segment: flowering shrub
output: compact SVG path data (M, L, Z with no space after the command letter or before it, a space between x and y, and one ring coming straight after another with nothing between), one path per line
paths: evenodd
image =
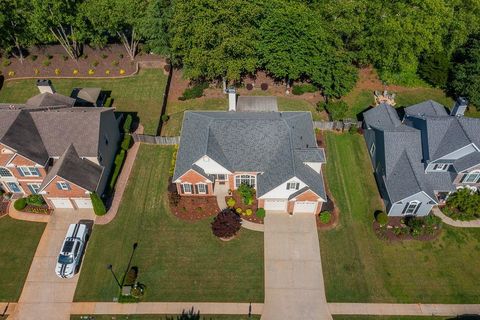
M56 68L54 71L56 75L60 75L61 71L59 68Z
M9 71L8 74L8 76L12 77L15 76L15 72L13 71Z
M119 69L121 70L119 71L120 75L123 75L127 72L123 69Z
M73 75L77 75L79 72L79 70L78 69L74 69L73 71Z
M91 69L89 69L88 72L89 75L94 75L95 74L95 70Z
M107 69L105 72L106 75L109 75L110 74L110 70Z

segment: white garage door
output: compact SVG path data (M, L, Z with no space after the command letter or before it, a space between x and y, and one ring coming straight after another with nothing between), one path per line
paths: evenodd
M71 201L67 198L50 198L50 200L55 208L59 209L64 208L73 208L73 205Z
M296 201L294 205L294 213L300 212L305 213L314 213L316 210L317 206L317 202L311 201Z
M265 200L264 209L267 211L286 211L287 207L287 201L285 200Z
M79 199L74 199L75 204L77 208L93 208L93 206L91 200L88 198L77 198Z

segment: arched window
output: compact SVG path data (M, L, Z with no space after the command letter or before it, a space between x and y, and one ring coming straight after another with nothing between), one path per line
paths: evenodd
M0 177L11 177L13 176L11 172L7 168L1 167L0 168Z
M403 214L406 215L411 215L416 213L421 203L421 202L414 200L416 201L411 201L407 203L404 209Z
M252 187L253 188L255 188L256 182L256 177L255 175L243 174L241 175L236 175L235 178L235 188L237 188L242 184L246 184Z

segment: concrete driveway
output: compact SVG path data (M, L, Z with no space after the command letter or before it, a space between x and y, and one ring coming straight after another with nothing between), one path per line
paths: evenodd
M261 320L294 319L316 319L321 320L332 319L328 309L324 288L318 235L314 214L296 214L292 216L277 213L269 215L267 211L265 222L264 244L265 248L265 302Z
M77 223L81 220L94 220L95 216L92 210L85 209L81 210L61 209L56 209L52 215L41 238L34 257L15 312L9 319L47 319L51 320L60 319L65 320L70 318L70 305L73 299L79 275L78 274L70 279L64 279L57 277L54 271L58 255L69 225L72 223Z

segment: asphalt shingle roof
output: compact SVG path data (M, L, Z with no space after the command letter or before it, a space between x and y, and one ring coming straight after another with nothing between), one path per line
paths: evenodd
M480 165L480 152L473 152L461 158L456 160L453 164L454 167L457 172L462 172L460 171L466 170L475 166Z
M419 115L424 116L422 115L433 116L448 116L448 114L444 106L441 104L435 101L431 100L428 100L405 108L405 113L409 115Z

